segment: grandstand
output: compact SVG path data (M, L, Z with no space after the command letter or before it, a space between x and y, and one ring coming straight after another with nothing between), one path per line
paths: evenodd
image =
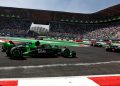
M54 37L71 38L76 38L95 39L109 39L114 38L112 39L117 39L119 38L118 34L120 31L120 4L108 8L94 13L89 14L77 13L64 12L54 11L43 10L29 9L18 8L6 7L0 7L0 20L1 18L0 25L0 35L9 36L26 36L26 32L27 32L31 31L29 30L33 21L34 24L40 24L49 25L49 33L43 35L45 35ZM35 34L39 35L40 34L34 33ZM34 36L32 32L31 34ZM27 35L28 37L28 32ZM34 29L33 31L35 31Z

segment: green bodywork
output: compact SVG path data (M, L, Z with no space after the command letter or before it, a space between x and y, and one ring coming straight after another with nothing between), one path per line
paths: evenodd
M24 47L24 51L25 50L24 52L29 52L32 48L33 49L37 48L37 46L35 46L35 42L31 42L23 43L16 44L12 44L9 42L5 42L2 44L2 48L3 50L1 51L6 52L8 52L8 54L13 47L21 48L19 47Z
M4 42L2 45L2 47L3 51L7 51L6 50L11 48L14 47L14 44L12 44L9 42Z

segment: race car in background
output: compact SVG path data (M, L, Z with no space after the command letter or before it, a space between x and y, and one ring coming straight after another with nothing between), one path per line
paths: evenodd
M104 42L96 42L94 45L94 47L105 47L106 45L106 43Z
M83 44L87 45L91 45L91 41L88 39L83 39Z
M38 41L33 42L29 42L17 44L15 44L11 41L3 43L3 47L2 45L3 51L5 51L7 55L8 56L12 59L25 59L26 55L28 57L55 57L60 56L68 58L71 57L76 57L76 52L74 51L69 51L71 50L65 47L61 47L53 45L45 44L40 45L40 42Z
M101 40L99 41L93 41L91 42L91 46L98 47L105 47L111 44L111 41L109 40Z
M116 43L113 43L108 46L106 46L106 51L113 52L120 52L120 44Z

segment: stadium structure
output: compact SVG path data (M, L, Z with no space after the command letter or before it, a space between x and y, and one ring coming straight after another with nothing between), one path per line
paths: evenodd
M120 86L120 28L120 4L104 9L94 13L84 14L86 13L76 13L68 12L54 11L42 10L22 8L6 7L0 7L0 65L0 86L41 86L41 84L44 86L48 86L52 85L57 86L97 86ZM70 57L69 58L61 57L65 55L64 53L71 55L68 49L73 52L75 56L74 58ZM45 57L39 54L50 55ZM58 49L63 52L56 53ZM35 56L37 53L38 57L36 59ZM55 58L55 57L57 54L59 58ZM25 59L20 58L25 56ZM17 60L23 60L21 61L15 61ZM57 49L54 51L52 49ZM67 52L65 51L67 48ZM54 56L53 57L54 52L55 54Z
M33 21L34 24L38 24L49 25L49 30L50 34L60 33L70 35L69 37L71 37L71 35L75 37L83 38L90 38L88 39L97 38L114 38L119 36L119 32L117 31L112 32L114 33L108 33L111 28L115 28L119 27L120 23L120 4L113 6L97 12L88 14L80 13L63 12L55 11L42 10L30 9L17 8L9 7L0 7L0 20L1 18L0 25L0 29L1 35L5 35L16 36L14 35L20 36L26 34L26 32L30 32L28 31L30 28ZM103 29L99 31L101 32L101 34L105 33L102 36L97 34L92 35L90 34L95 33L100 30L97 29ZM109 30L107 29L103 31L104 28L109 28ZM105 31L107 30L108 32ZM32 31L31 32L32 34ZM17 32L19 33L16 33ZM89 37L88 36L89 34Z

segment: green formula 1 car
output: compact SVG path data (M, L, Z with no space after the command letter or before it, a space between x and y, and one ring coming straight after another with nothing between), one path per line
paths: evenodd
M55 57L59 56L68 57L76 57L76 53L75 51L71 51L67 48L66 47L62 48L58 46L46 44L40 45L40 42L39 41L33 42L29 42L17 44L15 44L11 41L3 43L2 50L3 51L5 51L7 55L8 56L12 59L21 59L27 57L25 56L34 57L51 57L55 56Z

